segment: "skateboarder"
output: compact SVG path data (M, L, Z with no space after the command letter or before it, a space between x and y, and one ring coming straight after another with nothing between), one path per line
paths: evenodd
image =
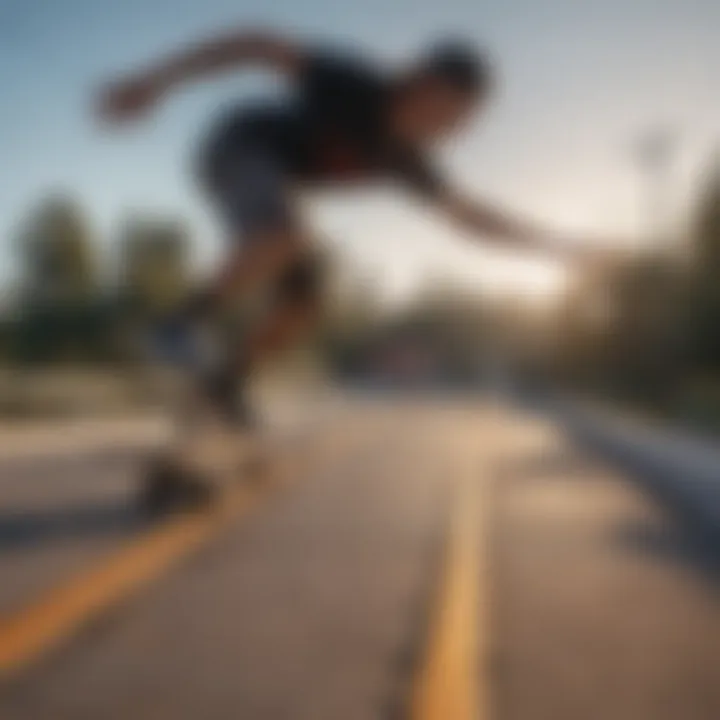
M568 253L574 244L563 245L551 234L455 188L432 162L432 151L438 143L462 130L474 113L481 112L492 99L495 80L492 65L483 54L463 42L442 42L403 69L387 69L352 53L327 50L269 32L240 30L197 43L101 90L98 111L107 122L122 123L140 119L182 86L229 70L261 68L276 72L286 80L286 92L277 100L225 112L201 144L196 168L203 187L220 216L227 236L227 251L217 274L158 333L165 347L192 360L205 392L228 419L246 419L242 388L249 374L275 352L290 345L312 327L320 311L319 283L321 272L312 244L312 231L302 223L296 204L315 191L336 190L362 182L388 181L409 190L460 227L471 231L485 242L495 241L518 248ZM225 302L257 288L272 289L275 305L233 355L206 367L200 330Z

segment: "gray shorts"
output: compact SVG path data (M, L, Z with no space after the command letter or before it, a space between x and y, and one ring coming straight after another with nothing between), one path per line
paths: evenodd
M202 181L212 203L233 239L252 242L254 238L265 236L274 231L284 230L295 226L295 215L290 199L289 184L284 169L271 151L259 145L248 142L215 146L204 160L202 168Z
M267 148L249 141L240 143L216 142L201 160L201 180L233 242L248 243L261 242L273 232L291 229L297 226L296 214L288 187L289 183L281 164ZM322 291L326 260L316 249L308 247L275 282L274 295L281 302L299 303L318 302Z

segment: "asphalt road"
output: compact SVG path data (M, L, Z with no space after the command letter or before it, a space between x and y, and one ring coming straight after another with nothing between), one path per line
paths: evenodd
M684 515L664 506L633 478L582 452L554 424L474 401L377 399L342 402L309 422L302 412L273 436L274 469L266 484L232 490L222 513L149 522L134 503L143 454L116 447L0 461L0 678L0 717L4 720L178 719L321 720L421 717L461 720L460 711L417 711L418 687L429 682L423 668L441 667L440 697L454 686L454 675L472 671L474 717L510 720L572 719L715 720L720 717L720 611L718 607L719 547ZM452 543L458 518L469 520L475 530ZM470 636L477 663L462 665Z

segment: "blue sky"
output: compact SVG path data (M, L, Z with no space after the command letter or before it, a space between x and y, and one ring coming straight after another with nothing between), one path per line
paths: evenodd
M191 150L218 104L275 91L270 78L249 74L230 76L179 93L149 122L111 137L94 127L88 112L91 90L103 78L135 68L184 42L234 24L276 26L307 37L348 42L390 62L410 56L437 34L463 34L490 48L501 72L501 91L491 112L443 154L442 162L469 191L495 198L565 232L634 234L641 225L642 186L627 149L638 130L655 123L668 124L678 129L680 141L674 188L676 212L681 216L699 174L719 140L720 96L717 92L717 69L720 65L720 4L715 0L397 0L276 0L271 4L231 0L0 0L0 280L12 276L11 231L31 204L51 189L67 188L86 204L106 243L112 243L112 229L128 209L150 209L186 215L196 229L198 258L206 262L215 257L220 243L212 223L195 195L186 170ZM464 244L444 224L405 199L376 191L319 200L311 208L321 230L362 263L373 265L396 287L408 286L423 271L440 267L485 284L540 282L542 272L522 272Z

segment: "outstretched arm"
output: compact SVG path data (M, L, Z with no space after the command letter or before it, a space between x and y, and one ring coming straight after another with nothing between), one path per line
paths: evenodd
M468 199L448 191L441 191L437 197L437 204L446 215L464 229L481 236L483 241L519 251L544 255L577 263L586 269L601 270L615 266L628 254L627 245L618 238L588 237L579 242L566 236L535 225L503 210L490 203L474 199Z
M413 193L439 210L448 218L463 229L480 237L483 242L496 244L522 251L550 255L564 259L597 260L600 246L595 241L591 245L569 242L558 235L536 226L530 222L503 210L492 203L468 197L457 191L449 181L421 153L411 152L399 156L395 170L398 176Z
M574 254L573 246L563 241L560 237L552 235L544 229L538 227L487 202L475 199L471 200L453 192L445 192L438 199L439 208L453 221L473 234L482 235L484 241L502 245L509 248L556 255Z
M155 64L138 74L106 85L101 91L99 101L99 112L106 119L119 121L131 119L150 109L170 90L183 83L233 68L249 65L265 66L284 74L292 75L300 69L305 57L304 50L293 42L270 33L241 30L225 34L192 46Z

